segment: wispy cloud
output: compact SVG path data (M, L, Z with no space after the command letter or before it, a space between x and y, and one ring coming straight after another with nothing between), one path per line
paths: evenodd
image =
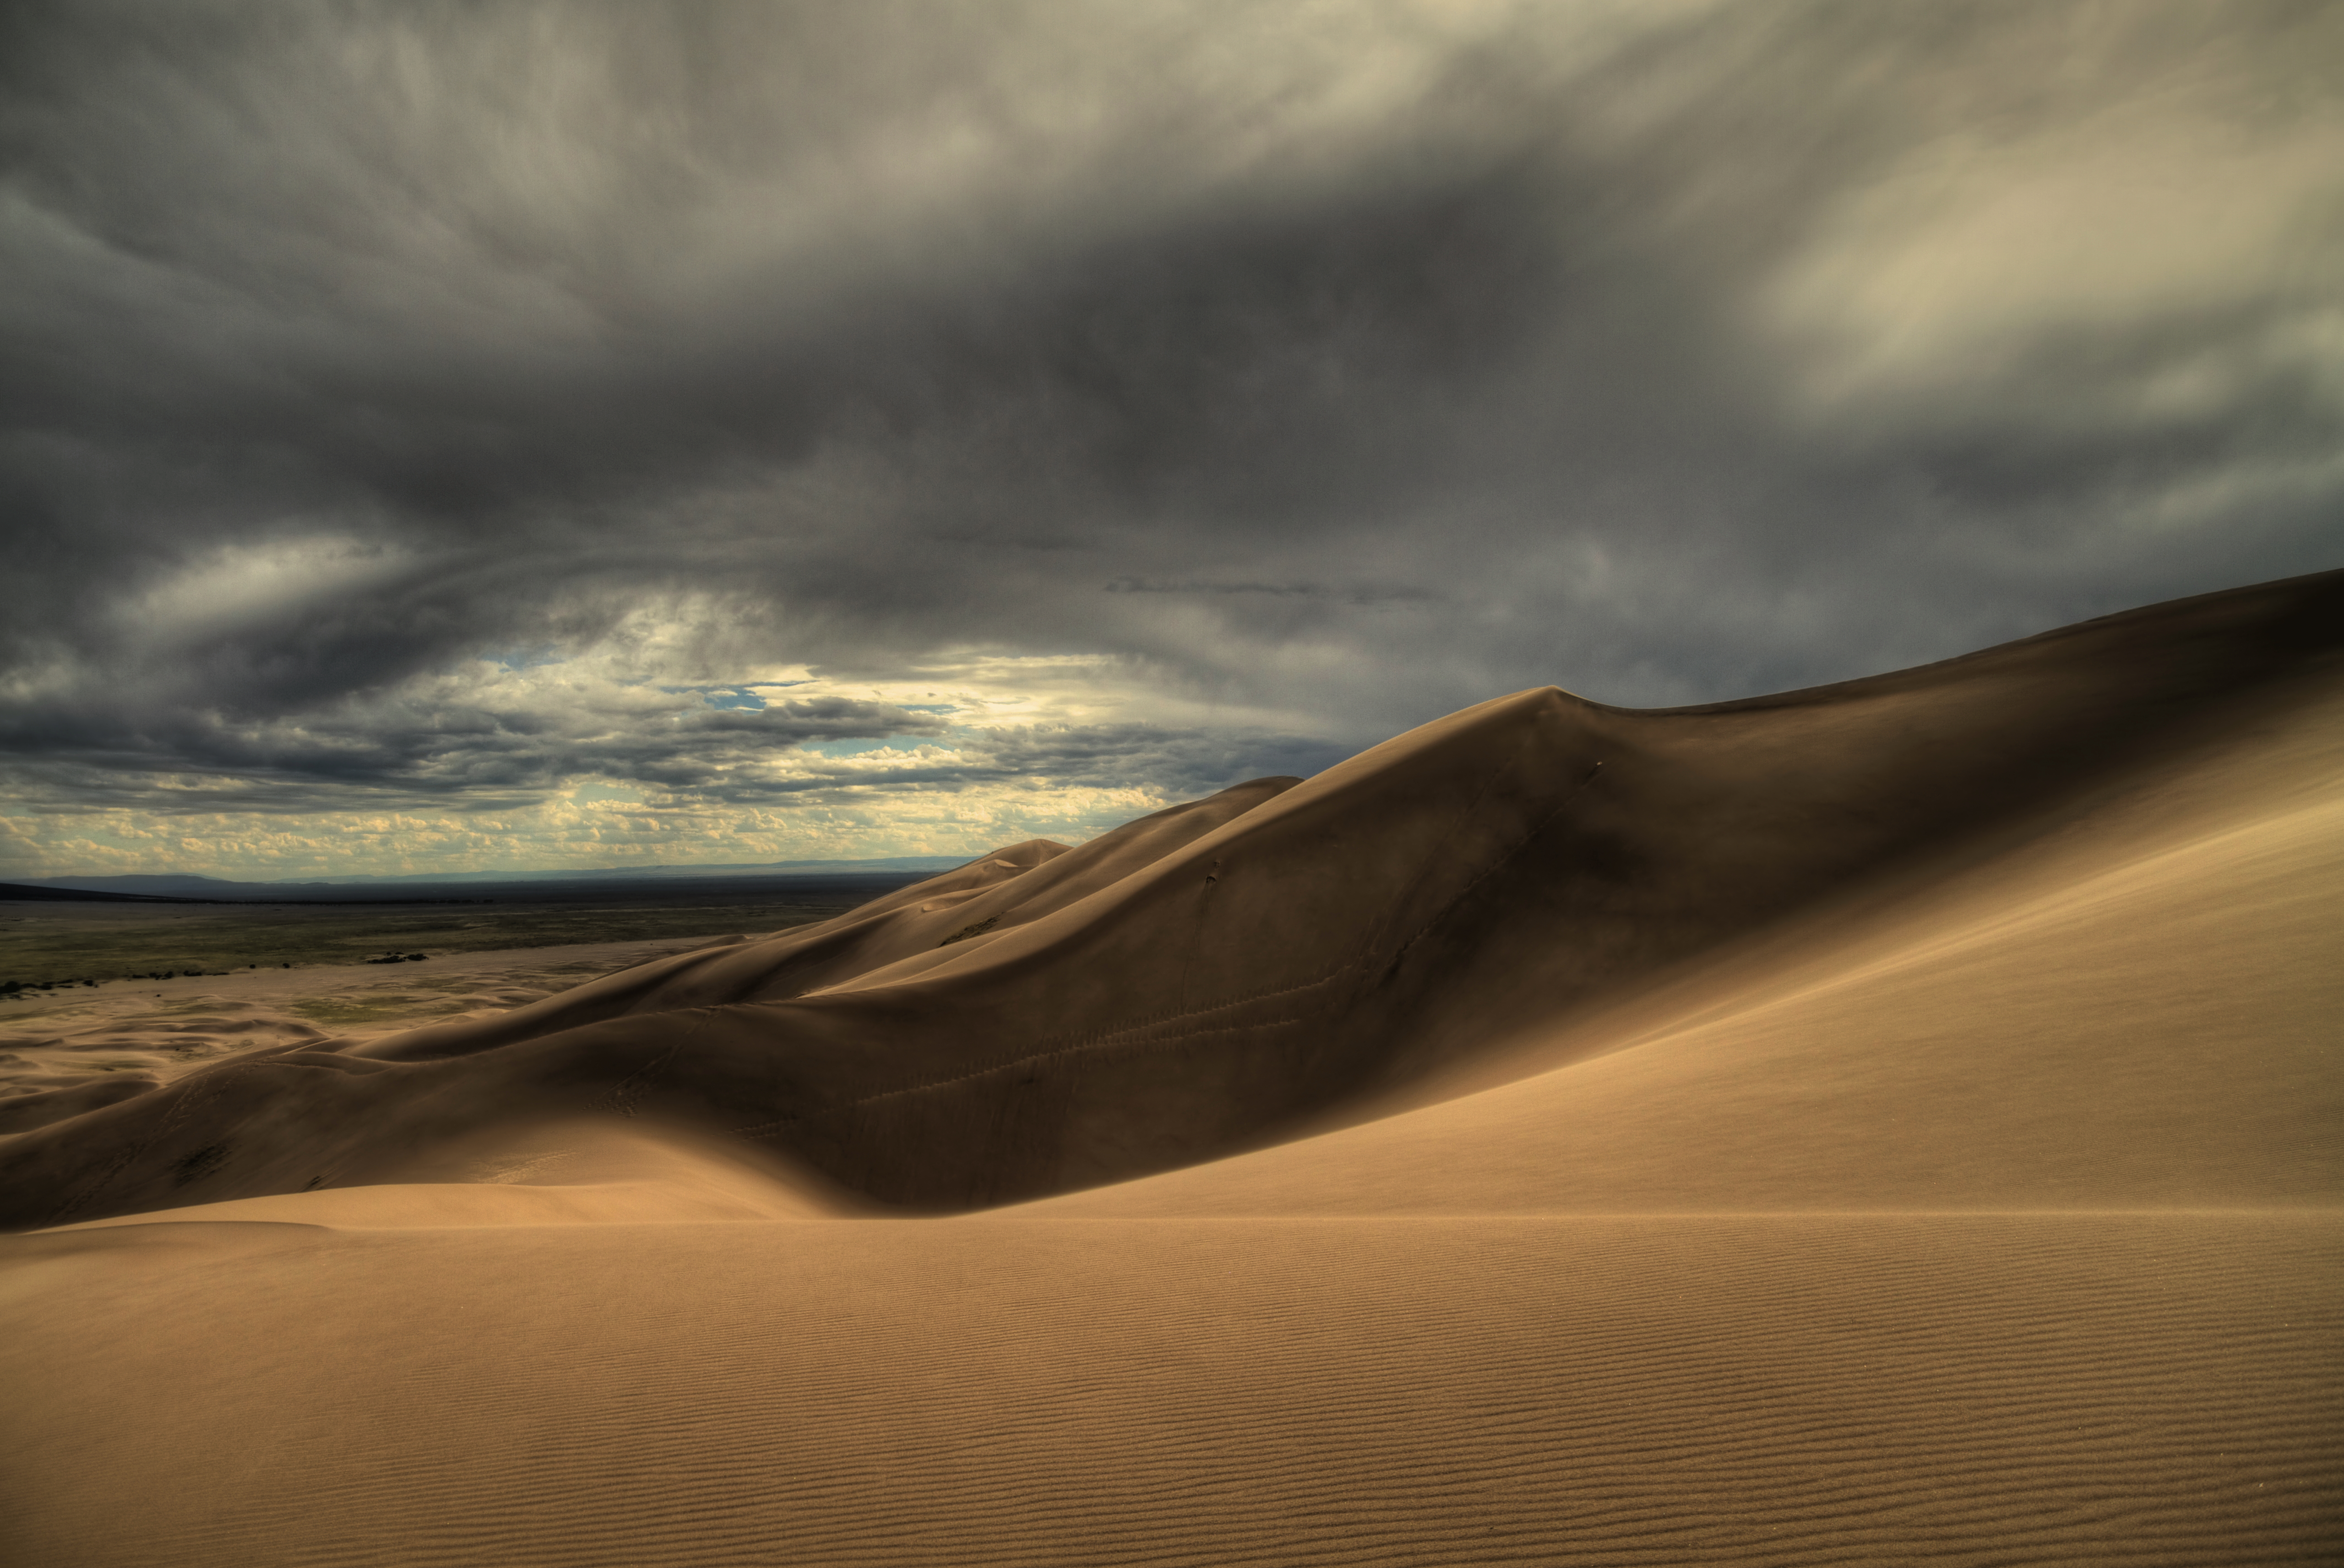
M1895 666L2147 600L2344 562L2344 114L2331 80L2344 15L2291 5L1329 5L1301 27L1275 6L513 4L467 7L18 5L0 17L0 493L9 612L0 622L0 746L19 866L103 851L167 858L174 821L309 822L316 854L489 853L466 824L551 811L539 854L569 855L561 801L598 780L744 860L723 813L764 812L750 836L911 853L921 835L993 832L1055 790L1137 808L1260 771L1298 771L1480 697L1551 681L1626 703L1713 699ZM336 836L369 811L440 825Z

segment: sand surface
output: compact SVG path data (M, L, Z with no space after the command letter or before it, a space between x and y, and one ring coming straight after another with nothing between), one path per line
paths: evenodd
M12 1331L0 1347L28 1440L9 1462L31 1502L13 1522L25 1562L254 1563L2157 1562L2334 1561L2340 1227L2329 1215L2078 1215L1101 1221L674 1223L447 1230L177 1223L26 1240L7 1281Z
M1434 725L1307 784L1268 780L1082 846L1020 845L815 929L561 978L546 955L484 958L470 991L452 972L417 1027L258 1045L207 1065L156 1057L151 1089L10 1134L0 1164L31 1230L0 1241L0 1460L11 1560L61 1563L2329 1563L2344 1525L2344 691L2332 578L2218 597L1778 704L1626 716L1532 693ZM301 996L227 993L282 1018Z
M577 986L581 981L712 944L700 936L668 940L596 943L442 956L395 966L356 964L262 969L65 989L0 1006L0 1133L19 1130L10 1118L35 1111L16 1100L34 1094L68 1091L95 1107L144 1092L213 1061L259 1047L359 1043L428 1021L485 1018ZM98 905L100 916L118 913ZM152 914L133 905L134 917Z

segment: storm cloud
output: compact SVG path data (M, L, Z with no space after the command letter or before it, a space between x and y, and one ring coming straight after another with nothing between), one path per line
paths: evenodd
M691 824L711 860L968 850L1027 829L1070 835L1260 772L1306 772L1439 713L1535 683L1634 705L1722 699L1908 664L2124 606L2344 562L2344 12L2311 5L12 5L0 43L0 522L7 540L0 748L10 779L0 870L440 868L490 852L551 862L618 854L617 840L543 824L592 807ZM348 840L399 864L349 864L326 828L366 817L399 825Z

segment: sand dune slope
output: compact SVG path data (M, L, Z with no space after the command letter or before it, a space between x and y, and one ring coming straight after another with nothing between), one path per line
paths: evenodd
M1440 1072L1514 1035L1562 1019L1825 898L2003 850L2211 745L2282 699L2344 639L2344 577L2332 574L2157 607L1924 669L1779 698L1651 714L1608 710L1548 688L1483 704L1382 745L1305 784L1266 779L1135 824L1076 850L1023 845L828 925L654 965L513 1013L369 1041L258 1050L0 1144L0 1221L26 1226L383 1179L440 1144L499 1122L582 1114L657 1115L762 1142L873 1200L937 1211L1036 1197L1178 1166L1293 1134L1311 1118Z
M162 1223L17 1239L0 1280L0 1373L12 1391L0 1540L15 1562L66 1565L931 1563L2174 1563L2332 1562L2339 1522L2344 1229L2334 1214L1849 1216L1143 1221L863 1221L355 1231L288 1225Z
M1558 1041L1518 1041L1502 1064L1514 1070L1556 1056L1571 1065L1328 1135L1137 1182L1071 1195L1010 1212L1084 1215L1380 1214L1855 1209L2218 1208L2344 1204L2344 681L2331 682L2315 701L2063 835L1985 862L1865 921L1818 920L1734 964L1646 997L1632 1017L1594 1019Z

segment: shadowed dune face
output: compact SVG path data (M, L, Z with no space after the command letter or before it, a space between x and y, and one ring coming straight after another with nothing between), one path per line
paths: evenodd
M1548 1028L1802 908L2022 843L2268 714L2329 673L2344 630L2344 575L2330 574L2156 607L1915 671L1750 703L1642 713L1607 709L1548 688L1490 702L1391 741L1308 782L1261 780L1140 820L1076 850L1038 841L1012 847L823 925L650 964L506 1014L369 1041L254 1051L106 1107L56 1107L59 1118L0 1143L0 1220L21 1228L379 1179L502 1122L645 1115L751 1141L878 1203L943 1211L1038 1197L1197 1162L1273 1141L1307 1120L1427 1079L1528 1028Z
M158 1079L146 1074L126 1074L80 1084L33 1092L0 1102L0 1135L39 1128L144 1094L157 1087Z
M1137 1181L1073 1193L984 1217L1098 1219L1794 1212L2336 1211L2344 1196L2344 968L2335 962L2344 907L2344 680L2312 701L2071 826L1956 871L1860 917L1793 921L1672 985L1465 1063L1411 1107L1387 1102L1338 1129Z

